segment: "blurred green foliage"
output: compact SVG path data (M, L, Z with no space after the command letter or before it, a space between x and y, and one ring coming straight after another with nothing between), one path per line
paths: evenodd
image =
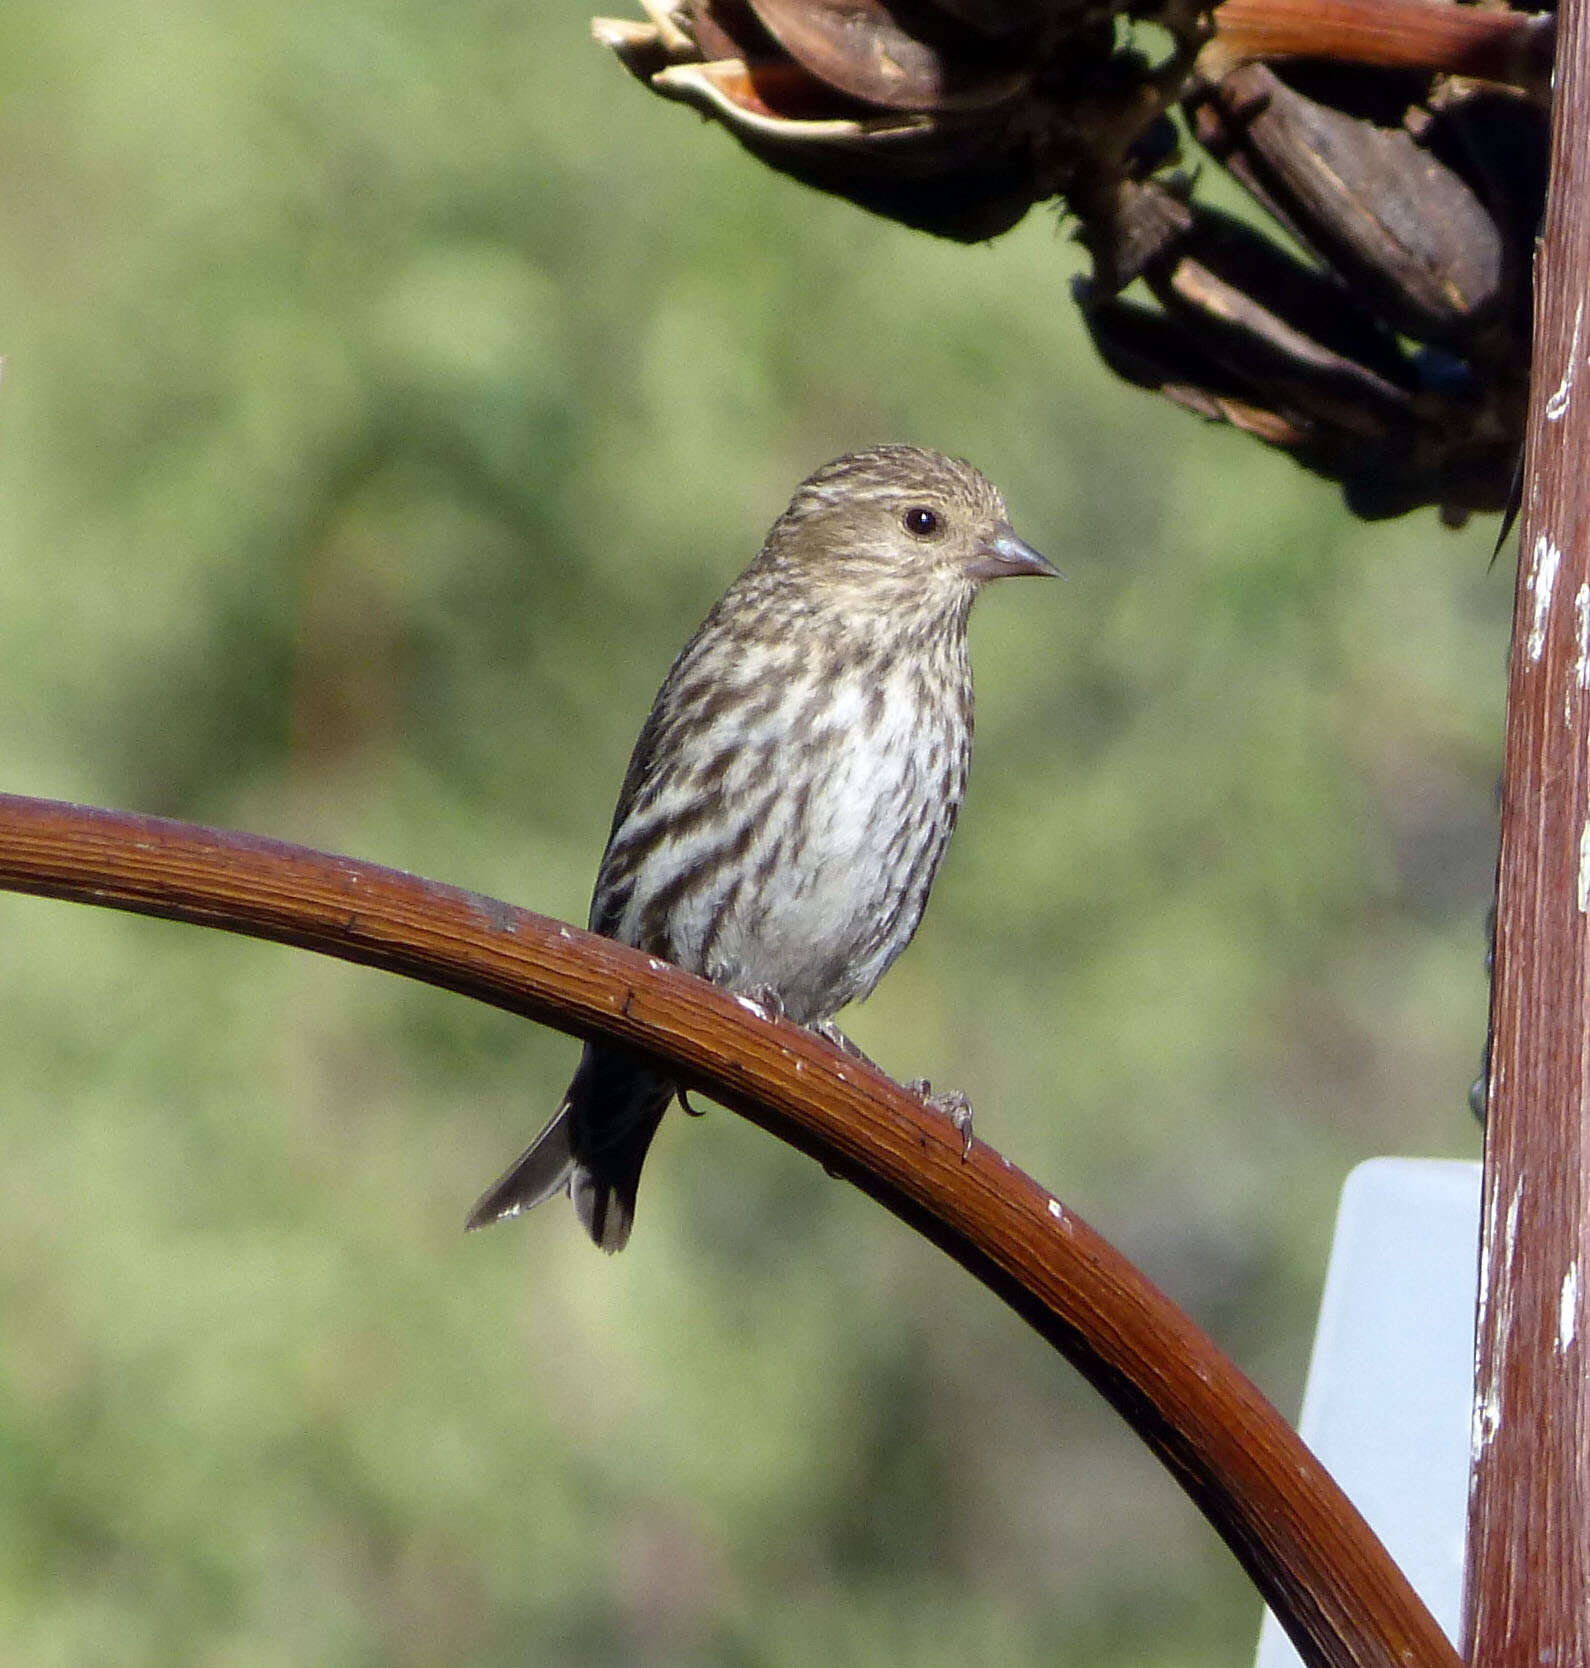
M225 823L369 856L579 920L628 747L669 659L808 468L860 442L909 438L973 457L1004 487L1019 528L1071 574L1069 585L988 597L974 626L980 742L963 826L917 943L851 1028L884 1063L970 1092L984 1134L1137 1257L1289 1408L1296 1408L1336 1191L1349 1165L1376 1152L1476 1153L1465 1097L1483 1039L1482 919L1491 882L1508 578L1486 567L1492 528L1352 524L1326 486L1111 381L1086 348L1065 288L1080 259L1049 212L987 249L948 248L799 190L637 88L589 42L581 8L431 0L13 0L0 19L0 710L5 787ZM454 1664L1217 1665L1248 1657L1258 1609L1236 1566L1174 1487L1072 1375L956 1270L848 1190L726 1113L664 1127L627 1255L597 1257L562 1207L465 1241L464 1209L554 1104L576 1051L566 1039L404 982L197 930L0 898L0 1300L0 1659L31 1664Z

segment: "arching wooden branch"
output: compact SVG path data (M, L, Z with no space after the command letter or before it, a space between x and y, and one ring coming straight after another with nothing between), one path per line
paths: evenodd
M1031 1179L979 1142L963 1161L961 1135L907 1091L798 1027L765 1021L740 1000L651 958L580 930L481 896L354 860L242 835L44 801L0 795L0 887L224 928L408 975L582 1036L605 1038L657 1055L681 1077L846 1177L946 1251L1047 1338L1104 1394L1175 1476L1236 1554L1313 1668L1457 1668L1457 1656L1363 1520L1282 1418L1214 1344L1128 1261Z

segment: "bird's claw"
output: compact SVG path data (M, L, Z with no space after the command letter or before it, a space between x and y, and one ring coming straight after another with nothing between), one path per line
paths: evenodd
M684 1088L676 1088L676 1097L681 1108L687 1115L696 1118L705 1117L706 1109L692 1105Z
M947 1117L963 1138L963 1162L970 1157L973 1144L973 1108L968 1096L961 1091L949 1091L933 1094L930 1080L917 1078L906 1085L907 1089L918 1096L927 1107Z
M850 1058L877 1069L876 1063L830 1019L815 1022L809 1028L817 1035L829 1042Z
M765 1018L771 1022L781 1021L785 1016L785 1007L782 997L776 989L770 985L762 984L754 987L745 994L745 999L752 1003L761 1010Z

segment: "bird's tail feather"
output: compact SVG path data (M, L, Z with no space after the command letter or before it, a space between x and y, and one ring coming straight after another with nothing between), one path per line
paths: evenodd
M576 1165L570 1188L571 1197L577 1216L597 1246L610 1254L619 1251L627 1244L633 1226L636 1192L633 1182L628 1187L602 1182L590 1169Z
M671 1081L617 1051L588 1047L557 1113L533 1143L479 1199L465 1222L470 1230L522 1213L560 1192L568 1192L581 1222L600 1249L615 1253L627 1243L633 1223L639 1177L650 1143L676 1089Z
M525 1152L508 1169L475 1203L466 1222L466 1231L477 1229L502 1219L517 1215L570 1188L579 1169L571 1148L571 1124L572 1096L566 1096L556 1115Z

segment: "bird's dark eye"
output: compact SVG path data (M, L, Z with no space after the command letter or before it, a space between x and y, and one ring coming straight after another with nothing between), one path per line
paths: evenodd
M917 537L928 537L938 530L939 518L934 511L924 506L916 506L907 510L902 517L903 525L908 532Z

